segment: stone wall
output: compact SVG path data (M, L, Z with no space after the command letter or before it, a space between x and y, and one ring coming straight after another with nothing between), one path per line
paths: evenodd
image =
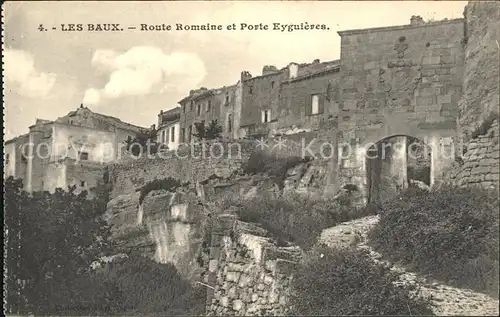
M263 315L283 315L287 312L288 304L287 298L293 269L301 257L301 250L297 247L277 247L274 241L270 238L265 237L267 234L265 230L255 225L239 221L236 216L229 214L222 214L217 220L217 227L212 233L210 252L209 271L206 281L210 287L207 294L207 315L233 315L240 316Z
M498 25L500 18L500 4L497 2L472 1L466 6L464 11L465 19L465 65L463 81L463 95L459 102L460 112L460 125L466 140L469 138L470 132L488 116L492 112L499 112L499 91L500 87L499 60L500 31Z
M247 160L254 147L253 143L241 141L237 143L223 142L206 142L194 144L181 145L178 151L156 154L149 158L145 155L137 159L127 160L122 163L114 164L110 166L110 171L112 178L113 185L112 198L122 194L130 194L140 189L141 187L155 179L162 179L170 177L175 178L183 182L194 182L206 179L214 175L220 177L226 177L239 170L243 162Z
M448 174L447 182L462 187L476 186L488 189L499 189L500 157L499 122L495 121L487 133L469 141L467 145L465 154L457 163L456 161Z

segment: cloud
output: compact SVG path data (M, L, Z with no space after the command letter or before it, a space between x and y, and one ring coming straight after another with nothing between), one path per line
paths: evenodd
M83 99L83 103L86 104L91 104L95 105L99 104L101 92L99 90L92 88L86 90Z
M52 73L40 72L35 69L35 62L33 56L29 53L22 50L6 49L4 52L4 75L7 85L12 83L13 87L19 94L34 98L46 96L52 89L56 81L56 74Z
M145 46L136 46L125 52L120 54L112 50L98 50L94 53L91 64L96 68L110 72L109 80L102 90L90 89L85 93L84 99L98 101L103 97L108 98L116 98L124 96L139 96L162 91L174 87L179 90L183 91L191 89L202 81L206 74L205 66L202 60L194 53L182 52L174 52L170 54L165 54L160 48Z

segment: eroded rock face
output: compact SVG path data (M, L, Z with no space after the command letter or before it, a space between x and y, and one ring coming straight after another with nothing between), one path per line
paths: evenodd
M149 193L140 205L137 193L118 196L109 201L105 219L112 225L112 237L116 253L138 253L151 258L161 263L173 263L181 273L190 278L194 278L202 272L197 260L203 239L201 226L205 223L206 213L203 206L199 204L199 198L194 190L190 188L183 188L175 192L162 190Z

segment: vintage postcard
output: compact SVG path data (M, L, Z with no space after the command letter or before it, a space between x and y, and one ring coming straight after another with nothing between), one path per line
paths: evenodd
M4 268L4 313L9 316L173 316L386 315L499 315L499 105L500 3L493 1L9 1L2 5Z

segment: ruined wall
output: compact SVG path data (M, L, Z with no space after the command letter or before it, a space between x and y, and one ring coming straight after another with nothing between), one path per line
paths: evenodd
M498 25L500 18L500 4L497 2L488 2L472 1L466 6L464 11L465 19L465 65L463 83L463 95L459 102L460 110L460 126L463 131L465 142L469 139L470 132L478 125L492 112L499 112L499 92L500 86L499 61L500 57L499 54L500 32Z
M217 175L221 177L225 177L240 169L242 163L246 161L254 147L253 143L241 141L239 143L221 142L205 142L180 146L179 150L175 152L159 153L150 158L145 156L137 159L111 165L110 170L113 181L113 188L112 197L119 195L132 193L139 189L147 183L155 179L161 179L171 177L178 179L184 182L194 182L206 179L213 175Z
M283 315L287 312L289 287L293 269L300 258L301 252L298 247L277 247L274 241L266 236L265 230L253 224L245 223L237 220L236 216L226 214L220 216L217 220L218 226L212 233L210 252L208 283L214 289L208 289L207 298L207 315L211 316L218 315L248 316L253 315Z
M78 150L79 151L88 153L88 161L108 163L116 159L118 149L116 139L116 133L102 130L97 130L90 128L57 123L54 122L52 139L53 138L51 161L56 161L67 157L72 159L79 160Z
M457 186L466 187L476 186L488 189L499 189L500 157L499 159L500 151L499 124L496 120L487 133L469 141L466 146L466 152L459 161L454 163L447 176L447 182Z

